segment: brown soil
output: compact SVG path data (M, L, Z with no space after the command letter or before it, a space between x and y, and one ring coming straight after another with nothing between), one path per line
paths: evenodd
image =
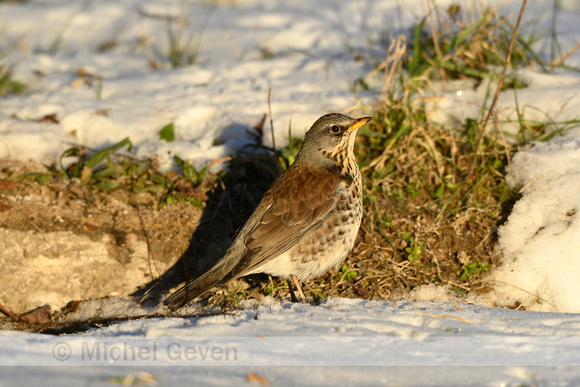
M151 194L133 194L122 191L108 193L86 189L77 182L55 181L44 185L21 179L11 178L2 181L0 185L0 281L0 302L19 313L47 303L58 308L73 300L134 293L141 286L165 274L184 254L201 219L202 211L186 202L166 205L159 211L157 198ZM42 164L0 161L0 170L9 171L12 177L28 172L42 172L46 170Z
M146 193L137 194L122 190L107 193L86 187L76 180L54 179L44 185L16 177L27 172L40 172L48 170L40 164L0 160L0 282L0 303L19 313L47 304L58 310L70 301L91 299L114 295L132 295L137 303L147 300L157 303L161 294L204 272L224 254L237 230L251 213L278 172L270 160L253 157L232 159L229 173L207 177L205 209L201 210L186 202L166 205L159 209L160 194ZM354 248L341 270L303 284L307 295L324 298L334 296L389 300L409 299L409 293L417 286L430 283L451 285L458 293L485 290L481 279L488 273L481 272L461 279L466 264L481 262L490 270L498 263L494 253L494 227L501 215L501 203L491 199L486 212L468 210L453 216L440 218L440 209L428 207L433 203L426 194L415 199L395 200L386 193L379 195L371 192L378 184L365 175L365 195L376 195L371 204L377 208L365 207L365 217ZM257 275L231 284L210 294L207 303L224 306L235 306L240 299L251 297L261 298L266 294L276 297L289 297L286 281ZM411 260L409 249L420 243L425 248Z

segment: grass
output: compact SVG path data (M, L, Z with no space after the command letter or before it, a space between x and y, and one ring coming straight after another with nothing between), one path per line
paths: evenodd
M192 9L192 3L180 0L178 14L174 17L168 16L163 18L166 24L166 43L165 48L152 47L153 58L150 65L154 68L159 68L163 66L174 68L189 66L197 62L201 50L201 46L204 32L210 19L214 8L210 5L201 3L196 5L197 9ZM193 25L192 18L188 16L194 14L203 14L201 21L198 25ZM149 15L142 11L141 15L156 18L160 17L153 15Z
M508 53L510 22L489 9L476 18L471 18L454 5L443 12L435 10L416 26L410 45L403 36L391 41L387 59L377 67L384 79L380 100L369 128L362 132L356 151L363 176L365 214L357 248L346 265L359 270L360 278L353 283L341 281L331 293L360 297L399 298L417 286L430 283L447 284L461 292L485 291L484 275L499 263L494 248L497 227L505 220L506 211L518 197L506 186L504 168L516 148L506 143L498 131L484 134L482 142L478 143L482 130L479 124L484 117L485 109L481 108L481 117L450 128L433 122L424 97L433 83L463 78L472 79L476 85L484 78L497 77L494 69L503 64ZM535 36L516 38L516 48L510 53L513 66L544 66L529 48ZM435 17L439 26L436 31L433 26Z
M363 175L365 215L354 250L339 271L329 273L320 279L306 282L304 286L315 299L335 296L393 300L402 298L417 286L431 283L448 285L458 293L487 292L485 277L501 262L495 248L498 227L505 221L519 195L506 185L505 169L517 147L533 140L542 141L580 124L576 121L544 123L528 122L521 113L518 120L519 134L508 143L497 119L491 120L492 128L484 131L488 119L485 105L492 99L493 90L488 90L487 101L483 101L479 116L451 126L442 125L432 121L427 96L435 81L443 84L454 79L471 79L476 87L485 79L493 79L502 89L527 87L510 72L503 79L499 71L509 55L512 70L523 67L548 72L550 68L531 47L538 37L533 31L527 35L515 34L511 50L510 45L514 24L490 8L479 15L469 15L459 7L453 6L443 11L436 9L414 29L411 43L401 36L388 43L388 56L369 77L379 75L384 79L380 100L374 108L374 119L368 127L361 130L355 151ZM285 282L274 279L255 286L253 293L247 290L248 296L258 297L260 292L276 296L288 294ZM283 167L295 151L290 147L279 152L279 162ZM232 299L218 294L209 301L226 305L235 305ZM368 78L359 82L359 86L368 89ZM434 18L440 27L434 30Z
M514 24L491 8L486 9L479 15L464 10L458 5L451 5L445 11L437 8L423 19L414 30L413 39L409 46L411 54L405 64L406 69L411 77L425 76L430 79L440 79L444 81L448 79L467 78L483 79L489 77L498 77L492 70L496 67L502 67L508 56L510 38L514 29ZM547 66L531 47L541 37L533 32L525 36L516 33L516 45L510 52L510 64L515 70L521 66L539 68L546 72Z
M4 65L0 65L0 96L3 96L15 94L20 94L26 90L26 85L23 83L12 79L12 68L8 66Z
M500 81L499 70L509 57L512 68L530 68L549 72L556 58L548 64L531 48L539 36L533 31L526 35L516 34L512 50L510 45L514 24L490 8L473 15L457 5L443 10L436 8L413 29L410 38L396 37L386 42L388 55L366 79L359 81L359 85L369 89L369 77L381 77L380 101L373 108L373 120L368 127L361 130L355 151L363 177L364 218L354 250L339 270L304 284L305 290L316 299L335 296L393 300L401 298L417 286L433 283L449 285L459 293L487 291L485 278L500 262L495 250L498 227L505 221L511 207L519 196L506 185L505 168L518 146L532 140L541 141L578 125L579 121L557 122L529 122L522 113L518 118L519 134L508 143L497 119L491 120L491 130L484 131L487 112L485 108L494 91L488 90L487 100L482 102L479 116L450 126L433 122L427 97L435 82L443 84L458 79L470 79L476 87L486 79ZM181 172L160 172L155 159L138 160L118 152L131 146L130 139L126 139L98 153L79 147L68 149L62 157L74 157L74 163L51 174L29 174L23 178L33 179L42 185L53 178L79 182L82 189L109 192L147 192L157 195L161 206L177 201L187 201L202 207L208 195L215 199L211 209L217 226L227 230L223 233L232 236L254 209L263 193L273 181L293 160L301 144L301 140L291 140L288 146L277 151L256 156L255 149L247 148L232 156L229 172L210 177L185 160L174 158ZM235 282L209 299L210 303L226 306L238 305L240 299L265 295L286 296L289 290L284 280L262 279ZM174 67L194 62L200 46L183 39L186 24L183 19L168 28L169 52L165 57ZM501 83L501 89L526 87L511 71ZM160 139L170 142L175 138L174 127L169 123L160 130ZM261 127L255 142L260 145L262 132Z
M199 171L188 161L175 156L174 160L179 171L160 171L157 159L153 157L142 160L133 157L126 153L119 153L124 148L131 149L132 145L128 137L117 143L97 152L80 146L70 148L61 154L60 163L60 169L49 172L38 173L32 172L19 175L19 179L33 180L42 185L49 183L68 182L75 186L69 191L81 195L95 191L110 193L126 193L133 194L150 193L157 198L159 207L176 202L188 202L203 210L207 197L206 192L211 188L214 180L210 177L206 176L207 168ZM73 161L66 169L62 161L71 157ZM129 202L134 199L133 195L124 195Z
M363 176L365 216L354 251L338 272L329 273L317 280L307 281L304 285L308 293L316 299L332 296L390 299L396 299L419 285L431 283L448 284L463 292L484 290L483 278L498 262L494 253L495 231L498 225L505 220L505 211L518 197L506 186L503 171L506 161L506 149L502 142L486 137L481 148L481 159L474 158L473 150L477 139L477 132L473 125L466 124L462 132L453 133L449 130L430 122L425 111L404 103L398 107L384 108L377 111L369 129L364 130L355 149ZM281 149L274 160L267 157L258 158L247 156L234 158L231 172L238 171L239 176L228 175L226 184L230 189L227 198L228 206L243 208L239 226L250 215L261 194L295 155L301 144L299 140L294 140L289 147ZM250 286L241 293L237 282L210 298L210 303L226 306L237 305L240 297L259 297L265 293L275 297L289 294L286 282L278 279L265 279L260 282L250 280ZM255 198L242 206L236 192L247 192L243 199Z

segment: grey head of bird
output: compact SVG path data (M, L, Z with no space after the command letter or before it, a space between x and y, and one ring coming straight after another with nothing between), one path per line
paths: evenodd
M371 117L353 118L343 114L337 113L331 113L323 116L318 119L307 132L305 136L303 145L296 159L297 162L307 162L312 165L331 168L338 163L342 163L350 155L354 157L353 152L355 140L358 129L371 120Z

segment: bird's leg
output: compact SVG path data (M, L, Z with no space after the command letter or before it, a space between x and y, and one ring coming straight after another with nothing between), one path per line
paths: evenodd
M296 275L293 274L292 277L293 280L296 285L298 291L301 297L303 305L308 303L302 287L301 284Z
M287 282L289 289L291 297L291 302L294 303L298 302L298 301L295 295L293 288L292 282L289 280L287 280Z

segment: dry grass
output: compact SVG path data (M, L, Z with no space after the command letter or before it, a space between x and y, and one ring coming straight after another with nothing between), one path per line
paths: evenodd
M506 186L503 173L505 162L505 148L487 138L481 160L473 157L473 143L425 120L423 112L416 112L415 118L410 118L411 132L395 140L385 121L390 117L403 115L394 106L386 110L379 110L368 133L374 133L376 137L362 136L356 150L363 174L365 216L355 248L341 270L304 284L314 297L338 296L371 299L399 299L416 286L429 283L450 284L459 292L482 291L482 276L498 264L498 258L494 253L497 226L505 219L506 211L517 197ZM211 302L228 304L228 300L235 304L239 298L259 296L259 292L281 296L287 296L287 285L281 280L268 280L249 290L245 284L235 283L226 292L215 297Z
M436 9L416 29L412 43L401 37L390 41L387 58L368 76L382 76L384 81L370 127L362 131L355 151L363 174L365 215L354 250L340 270L304 284L308 295L324 298L331 296L392 300L400 299L417 286L431 283L451 285L458 293L485 292L483 277L497 265L499 257L494 253L497 227L503 222L517 197L505 184L504 169L516 147L505 143L498 129L482 136L479 144L485 109L481 109L482 116L451 128L444 127L430 121L425 96L433 83L459 78L472 78L475 84L483 78L498 76L490 73L492 68L503 65L510 54L513 66L546 67L528 47L535 37L516 36L514 50L508 55L511 24L491 9L485 10L477 16L469 10L451 7L445 10ZM223 238L231 238L257 205L261 195L298 150L300 142L296 141L272 157L242 151L233 156L229 171L204 181L185 175L164 175L155 170L135 169L123 162L106 166L119 169L118 176L136 176L141 188L157 187L159 198L188 196L201 197L207 193L206 210L210 219L199 232L200 245L194 245L198 259ZM231 284L210 297L206 302L227 307L236 306L241 298L269 296L288 297L286 281L255 276ZM534 124L521 121L521 129L542 136ZM524 87L514 79L504 83L504 87ZM184 191L180 182L193 182ZM79 168L78 176L82 181L83 169ZM107 179L122 179L111 174Z
M475 84L484 77L498 77L488 69L504 64L508 54L515 66L544 67L528 46L533 37L525 39L514 33L515 49L509 50L511 24L489 8L476 18L469 17L458 7L432 13L441 29L435 31L433 20L425 19L416 29L413 44L407 44L405 37L398 37L389 44L387 57L370 76L383 75L384 82L370 127L362 132L355 150L363 175L365 216L354 250L340 271L328 274L320 279L305 283L305 287L315 298L333 296L394 300L402 298L416 286L433 283L451 285L458 293L485 292L485 276L499 264L499 257L494 251L497 227L504 221L517 197L505 184L504 169L516 147L506 144L499 130L484 134L481 127L486 111L482 108L480 120L469 120L457 127L447 128L429 121L425 94L433 83L459 78L473 78ZM210 302L233 306L240 298L264 295L287 296L287 286L283 281L271 280L254 283L237 282L211 298ZM503 87L522 87L514 80L508 80ZM521 123L522 130L530 131L525 123Z

